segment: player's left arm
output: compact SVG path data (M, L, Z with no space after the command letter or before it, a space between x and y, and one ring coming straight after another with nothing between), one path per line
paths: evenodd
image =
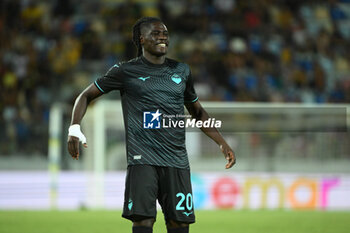
M228 161L225 167L228 169L232 167L236 162L236 157L234 152L231 148L227 143L218 130L214 127L207 128L203 127L200 129L209 137L218 144L226 159ZM193 119L204 121L208 119L209 115L201 105L199 101L198 100L193 103L186 103L185 105L188 111L192 116Z

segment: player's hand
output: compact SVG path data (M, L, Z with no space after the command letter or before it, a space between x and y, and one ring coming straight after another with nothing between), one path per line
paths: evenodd
M76 124L70 126L68 132L68 150L73 159L78 160L79 158L79 144L81 141L83 145L86 149L87 146L86 139L85 135L81 132L80 127L80 125Z
M223 153L225 157L228 162L225 167L227 169L231 168L236 162L236 159L234 151L225 143L225 144L220 145L220 148Z

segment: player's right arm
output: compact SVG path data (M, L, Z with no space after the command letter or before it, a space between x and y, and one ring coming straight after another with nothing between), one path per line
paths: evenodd
M86 112L88 106L90 102L103 94L96 86L95 84L92 84L86 88L76 99L73 108L72 112L71 125L69 129L68 142L68 149L69 153L72 157L74 159L78 160L79 156L79 143L81 140L85 148L87 147L86 140L85 136L81 133L80 128L80 124Z
M86 148L87 146L86 139L80 129L80 124L86 112L88 106L90 102L103 94L107 93L113 90L122 90L124 85L123 78L123 69L120 63L111 67L104 76L97 79L94 83L89 86L79 95L75 101L72 113L71 126L69 127L68 142L68 150L73 159L79 159L79 142L81 141Z

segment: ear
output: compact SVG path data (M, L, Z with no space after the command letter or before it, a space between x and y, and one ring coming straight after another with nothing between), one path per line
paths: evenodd
M141 33L140 38L140 44L143 45L144 43L144 37Z

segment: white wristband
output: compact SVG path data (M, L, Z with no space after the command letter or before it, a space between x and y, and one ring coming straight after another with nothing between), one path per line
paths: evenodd
M75 125L71 125L68 130L68 136L73 136L79 138L79 141L83 143L84 144L86 144L86 139L85 135L81 132L80 127L80 125L78 124L73 124Z

